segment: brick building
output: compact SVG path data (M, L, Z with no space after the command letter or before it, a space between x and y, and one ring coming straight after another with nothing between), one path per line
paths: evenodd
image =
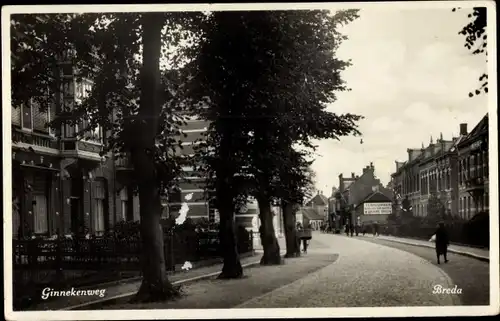
M392 197L392 191L384 187L375 175L375 168L372 162L370 165L362 169L362 174L358 177L353 171L350 178L344 178L342 174L339 177L339 190L335 198L339 205L337 205L341 216L340 223L341 225L350 224L354 224L358 221L356 208L368 197L375 192L385 195L387 199Z
M100 127L82 136L76 135L80 129L87 124L83 121L75 125L66 125L54 130L48 128L47 124L55 118L63 106L71 108L85 94L91 83L86 80L77 81L74 76L72 66L62 60L61 66L62 90L58 105L42 108L32 101L27 106L11 106L12 142L12 175L13 203L12 226L13 238L32 235L52 235L56 233L72 233L79 234L88 233L99 234L117 221L116 200L113 193L114 187L114 159L99 156L102 149L104 134Z
M460 133L458 137L454 137L450 140L444 140L442 136L434 143L432 137L429 145L420 149L408 149L408 160L404 162L396 162L396 171L391 176L394 197L393 198L397 213L401 214L402 200L408 199L411 211L415 216L424 217L428 215L428 207L429 199L433 196L437 197L448 215L469 219L480 210L487 210L487 170L488 162L487 135L487 115L471 133L467 133L467 124L460 124ZM479 182L474 180L476 172L483 179ZM474 203L475 198L479 203ZM470 176L472 180L465 178Z

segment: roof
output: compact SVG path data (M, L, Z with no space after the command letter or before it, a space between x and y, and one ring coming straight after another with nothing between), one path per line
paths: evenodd
M368 195L364 200L359 203L356 207L358 207L364 203L371 202L392 202L392 200L387 196L382 193L382 192L377 191Z
M460 141L461 142L456 145L465 145L467 142L480 135L484 132L487 133L489 124L488 118L488 114L486 114L481 120L472 130L467 136Z
M306 203L307 206L311 206L313 202L314 204L315 205L328 205L328 198L325 196L321 194L318 194L314 196L310 201Z
M323 220L324 218L321 214L320 216L316 209L308 207L304 207L301 210L301 212L307 219L312 220Z

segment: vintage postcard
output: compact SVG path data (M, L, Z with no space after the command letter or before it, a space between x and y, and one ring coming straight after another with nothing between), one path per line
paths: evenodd
M493 1L416 1L412 2L287 3L122 5L7 6L2 8L2 82L5 316L7 320L196 319L294 317L491 316L499 313L499 255L496 36L496 8Z

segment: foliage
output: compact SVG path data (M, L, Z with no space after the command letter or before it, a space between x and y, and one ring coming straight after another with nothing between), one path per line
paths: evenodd
M56 108L58 116L50 125L58 130L57 134L62 135L59 129L62 124L79 124L78 136L80 137L99 128L106 134L101 155L109 156L108 151L113 152L116 157L125 157L130 150L131 141L136 137L136 125L144 120L137 119L140 103L141 85L139 79L141 64L140 57L142 46L140 14L132 13L87 13L83 14L32 14L14 15L11 20L12 94L12 102L15 107L29 103L31 98L43 109L52 106ZM163 106L155 118L159 120L156 142L155 158L157 176L164 192L176 184L175 178L181 176L181 166L187 162L179 157L181 133L179 129L184 123L184 107L175 95L182 79L179 70L164 71L161 80L164 91L161 95ZM165 44L182 47L180 43L193 35L187 31L198 17L196 13L190 16L183 13L165 13L164 17L166 33L162 36ZM77 82L77 87L62 88L65 81L59 72L63 70L71 74ZM171 58L173 66L189 51L181 50ZM83 82L92 84L90 92L78 93L78 89ZM82 99L75 101L61 98L73 94L80 94ZM162 55L167 54L165 47Z
M136 298L140 300L162 300L178 293L168 281L164 272L163 240L157 228L161 213L160 194L168 192L175 184L185 160L178 156L175 136L180 136L179 127L183 118L178 111L181 103L174 94L181 83L173 81L177 73L171 72L160 78L160 59L163 45L178 46L188 35L186 29L204 16L198 13L174 13L61 14L57 15L17 15L11 20L12 42L12 99L16 107L33 99L37 102L42 110L50 105L54 106L58 116L51 125L58 129L64 124L79 124L77 138L81 138L84 133L101 127L105 134L102 155L112 152L118 157L128 154L135 169L133 177L138 188L141 205L141 237L144 244L142 260L144 278ZM92 84L90 92L74 89L75 82ZM166 27L167 31L163 40L161 30ZM174 65L180 59L171 59ZM163 86L166 90L158 90Z
M427 206L427 214L424 221L432 226L436 226L439 222L443 221L447 218L446 215L446 210L445 206L440 199L437 193L432 193L429 198Z
M472 51L473 55L483 54L487 56L487 36L486 32L487 22L487 7L474 7L472 13L468 13L469 23L463 27L459 34L465 36L465 42L464 47ZM481 86L473 92L469 92L469 98L482 93L480 92L488 93L488 74L486 73L479 77L479 81L481 82ZM461 8L453 8L452 11L455 11Z
M331 15L326 11L217 12L210 17L201 46L199 57L192 66L198 78L193 89L208 107L201 112L211 123L205 147L212 146L213 150L204 154L201 158L207 172L215 174L210 177L229 177L225 183L231 182L231 190L235 199L244 200L249 194L262 193L271 201L279 197L289 196L294 200L304 198L304 188L311 183L310 173L304 171L308 166L306 159L308 152L296 151L292 146L297 143L314 150L311 138L335 138L357 132L355 123L361 117L353 115L338 115L325 111L326 105L335 101L335 92L347 90L339 75L350 63L335 58L335 52L345 36L338 34L336 26L350 22L357 17L357 10L347 10Z

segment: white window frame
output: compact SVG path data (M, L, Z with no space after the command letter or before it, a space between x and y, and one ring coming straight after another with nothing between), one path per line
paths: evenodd
M48 125L52 120L51 117L51 106L49 102L47 109L47 122L48 130L50 136L55 137L55 132L54 128L53 128L49 126Z
M120 202L121 212L121 220L125 222L126 221L127 221L126 217L127 207L128 204L126 203L129 201L125 200L121 200Z
M38 215L37 207L41 205L37 202L34 204L33 213L34 233L37 234L45 234L49 232L49 227L50 223L48 204L48 199L47 195L39 193L35 193L33 199L37 201L37 197L43 197L45 202L45 226L43 231L39 230L38 229L37 219Z
M127 187L125 187L121 189L120 194L120 200L121 218L123 221L127 221L127 215L128 203L129 199L128 196L128 192Z
M24 124L24 108L26 108L24 104L21 104L20 108L21 110L21 117L20 121L21 125L21 129L24 131L27 131L32 132L33 130L34 125L33 122L33 111L32 100L30 97L29 102L29 103L31 122L31 128L25 127Z
M99 198L95 198L93 215L94 214L92 218L93 220L92 224L93 226L94 233L97 235L102 235L105 231L105 226L104 205L104 201L106 200Z

